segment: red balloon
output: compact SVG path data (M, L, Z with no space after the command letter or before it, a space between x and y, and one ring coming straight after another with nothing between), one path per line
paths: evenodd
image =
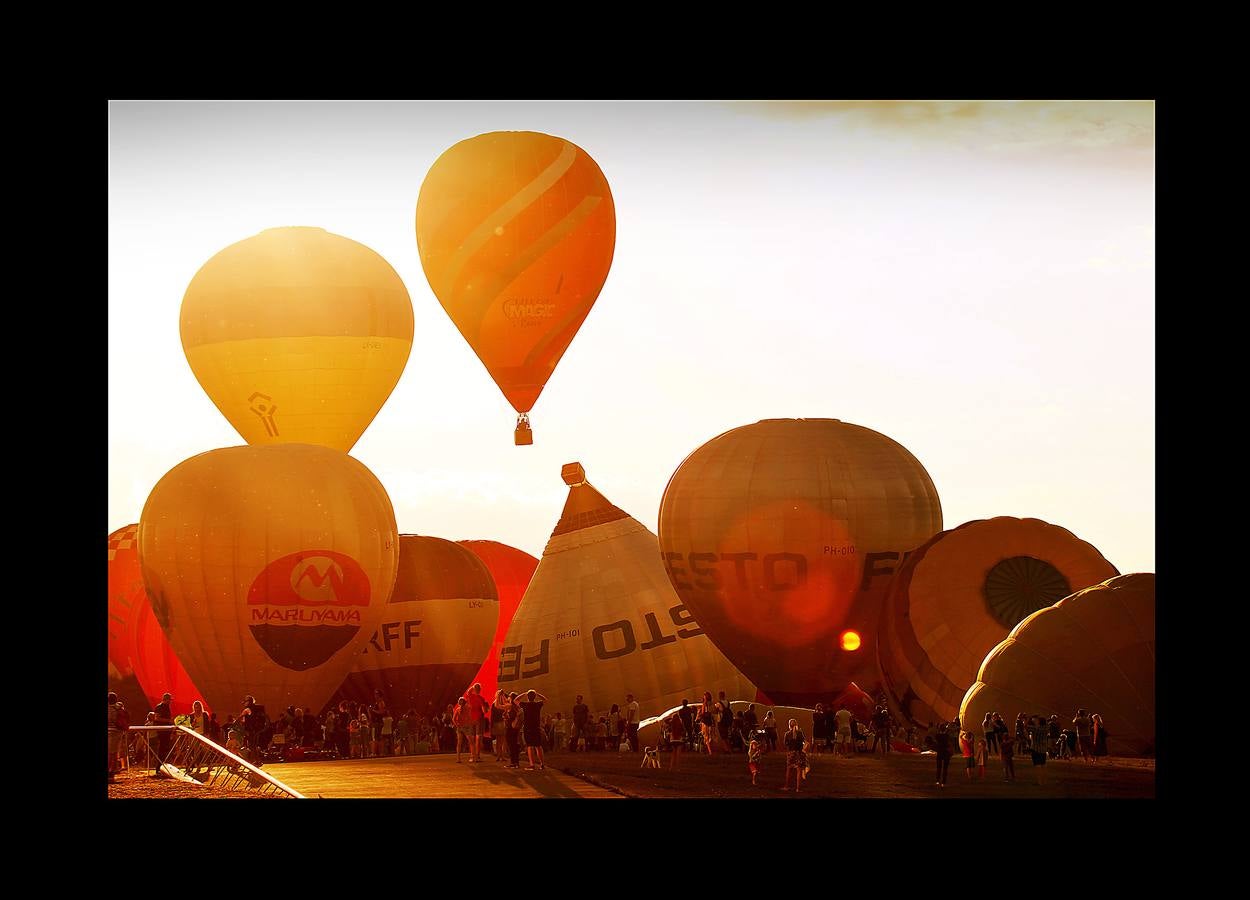
M116 668L118 680L133 676L132 653L129 625L141 602L146 604L146 595L135 543L138 524L132 524L119 529L108 536L108 660Z
M133 648L131 659L136 676L153 708L161 702L163 693L173 694L172 711L175 716L191 713L194 700L200 700L207 712L211 711L201 692L196 687L180 662L161 627L145 594L132 620L130 639Z
M835 713L844 707L850 711L855 718L864 723L870 722L874 714L876 705L871 696L865 692L854 682L850 682L845 690L834 699L831 706Z
M494 579L499 597L499 621L490 652L478 673L465 689L475 682L482 684L482 695L492 699L497 688L499 656L510 624L538 564L538 559L523 551L502 543L486 540L463 540L458 543L473 552L485 565Z

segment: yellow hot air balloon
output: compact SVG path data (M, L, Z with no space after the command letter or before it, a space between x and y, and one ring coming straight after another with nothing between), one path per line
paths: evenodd
M998 712L1009 725L1019 713L1057 717L1067 725L1081 708L1100 715L1106 725L1110 755L1152 756L1155 751L1155 576L1151 573L1135 573L1116 577L1077 592L1025 618L985 657L975 682L966 693L960 707L961 722L977 728L987 712Z
M182 302L180 325L183 347L196 378L217 407L250 445L297 442L325 445L347 453L364 432L399 380L409 355L413 336L413 310L405 285L387 261L366 246L316 227L273 228L227 247L205 263L192 280Z
M535 132L491 132L458 143L443 153L430 169L421 187L416 210L416 235L421 264L436 297L519 415L515 443L533 443L527 415L597 298L612 263L615 239L615 211L609 185L593 158L567 140Z
M167 473L152 490L140 518L138 540L143 576L153 609L179 659L214 710L236 710L249 693L271 709L292 705L319 710L348 673L356 652L376 629L395 580L399 543L393 508L377 478L359 461L333 449L301 443L223 448L191 457Z
M1063 528L1038 519L1005 517L973 521L935 536L910 555L893 578L878 634L878 653L884 685L896 711L920 723L952 721L986 654L1028 615L1079 590L1120 574L1094 547Z
M469 687L484 658L489 654L499 615L498 593L490 571L472 551L455 543L431 536L401 535L398 574L381 623L358 653L352 669L334 699L371 703L377 690L397 716L411 707L423 713L431 708L439 713Z
M569 714L579 693L592 710L607 711L613 702L623 706L627 692L636 695L643 718L680 703L684 697L696 703L705 689L732 699L755 699L756 688L718 651L668 582L653 534L587 483L580 463L564 466L563 478L571 486L564 509L511 624L500 657L498 687L510 692L534 689L548 696L547 712Z
M659 516L659 542L672 585L723 653L773 701L802 707L829 700L853 681L874 693L878 678L875 636L889 579L904 555L942 529L942 513L937 491L923 466L906 448L877 431L832 419L772 419L734 429L705 443L682 462L665 489Z

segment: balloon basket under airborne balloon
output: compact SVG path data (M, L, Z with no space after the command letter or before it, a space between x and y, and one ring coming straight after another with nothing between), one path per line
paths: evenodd
M514 434L514 441L516 446L525 446L533 444L533 439L532 430L527 416L523 414L518 416L517 425Z

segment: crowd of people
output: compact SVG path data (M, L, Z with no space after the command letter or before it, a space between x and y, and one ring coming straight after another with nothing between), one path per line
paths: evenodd
M170 693L145 716L144 725L184 725L257 766L280 758L365 758L454 752L458 762L481 763L484 749L509 768L519 768L522 748L530 770L545 769L545 753L638 751L641 710L633 694L595 716L581 694L568 712L546 710L548 698L534 690L519 694L500 690L488 701L476 683L452 704L421 713L412 707L400 714L390 710L380 690L369 704L346 700L320 714L290 706L274 717L249 694L238 714L227 714L223 723L197 699L189 715L173 717ZM964 758L967 779L985 778L987 758L999 757L1005 781L1014 781L1014 756L1030 754L1039 784L1045 783L1046 759L1079 757L1091 763L1107 755L1107 731L1100 715L1080 708L1068 728L1054 716L1019 714L1012 729L997 712L987 714L979 726L961 727L959 719L922 728L900 725L882 700L866 723L847 709L815 704L810 737L791 718L780 728L773 709L752 703L734 711L723 690L715 700L709 690L696 705L687 700L660 720L657 751L669 754L669 768L679 771L683 753L745 753L753 785L757 780L765 754L783 749L787 757L783 789L798 791L810 767L809 754L890 753L895 741L936 754L936 785L946 786L950 760L957 749ZM109 780L120 770L137 764L161 775L161 762L169 751L170 732L130 732L130 714L114 693L108 694Z

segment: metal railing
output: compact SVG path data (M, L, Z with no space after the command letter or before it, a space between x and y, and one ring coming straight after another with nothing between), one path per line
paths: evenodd
M152 766L158 771L169 777L188 783L202 784L225 790L247 791L256 795L283 795L298 799L306 799L303 795L239 756L192 730L182 726L130 726L129 731L154 763L159 761L159 766ZM170 733L170 746L162 759L159 751L161 733Z

